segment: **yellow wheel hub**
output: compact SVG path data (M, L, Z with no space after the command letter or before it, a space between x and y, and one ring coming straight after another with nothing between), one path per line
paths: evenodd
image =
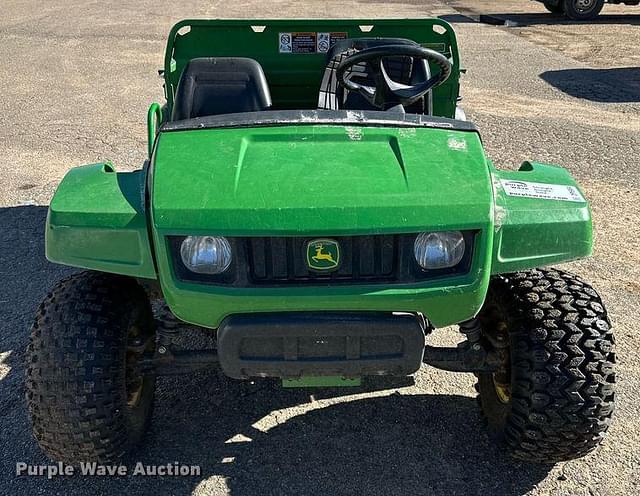
M495 375L493 377L494 388L497 396L500 402L506 404L510 403L511 399L511 388L510 384L505 384L497 381Z
M140 354L128 351L126 356L127 378L126 383L127 405L132 408L138 404L142 393L144 380L142 376L138 377L133 377L136 362L140 359ZM128 337L129 339L137 337L141 332L134 325L128 330Z

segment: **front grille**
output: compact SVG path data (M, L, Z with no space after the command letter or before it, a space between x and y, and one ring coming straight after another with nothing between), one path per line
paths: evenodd
M320 282L337 282L364 283L371 281L382 281L393 280L398 272L399 252L397 235L373 235L368 236L333 237L340 247L340 265L332 272L320 272L312 270L308 267L306 259L307 243L315 238L297 237L273 237L247 238L248 248L249 277L256 284Z
M332 271L318 271L309 268L307 261L307 244L319 237L228 237L234 258L226 273L215 275L197 274L188 270L181 261L180 248L184 236L172 236L168 239L173 262L174 273L178 279L184 281L237 287L303 285L378 284L396 284L413 283L444 276L464 274L470 270L476 231L463 231L467 249L462 260L456 267L434 270L423 270L416 262L413 251L416 234L333 236L328 238L338 243L340 251L340 264Z

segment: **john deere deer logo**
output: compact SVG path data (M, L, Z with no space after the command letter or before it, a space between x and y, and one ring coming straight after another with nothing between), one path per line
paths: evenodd
M307 265L312 269L320 271L328 271L338 267L340 260L339 244L335 241L330 239L315 239L307 243Z

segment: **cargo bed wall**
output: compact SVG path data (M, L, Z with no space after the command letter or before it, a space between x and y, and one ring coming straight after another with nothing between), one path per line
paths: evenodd
M453 118L458 94L459 58L455 33L449 24L439 19L376 19L372 20L184 20L174 26L169 36L165 57L165 88L169 109L173 106L173 96L183 69L189 60L196 57L226 56L247 57L257 60L263 67L270 87L275 109L314 109L317 105L319 89L326 63L326 52L334 41L350 37L399 37L411 39L426 47L440 51L451 58L453 66L452 74L448 81L434 91L434 115Z

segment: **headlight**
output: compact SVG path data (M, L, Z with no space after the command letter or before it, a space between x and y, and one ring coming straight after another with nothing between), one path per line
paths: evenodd
M445 231L441 232L427 232L419 234L414 243L414 253L417 263L424 269L442 269L456 266L463 258L465 251L465 243L463 235L460 231Z
M187 269L193 272L203 274L218 274L223 272L229 268L232 258L231 247L227 239L223 237L203 236L188 236L182 242L180 250L181 259Z

